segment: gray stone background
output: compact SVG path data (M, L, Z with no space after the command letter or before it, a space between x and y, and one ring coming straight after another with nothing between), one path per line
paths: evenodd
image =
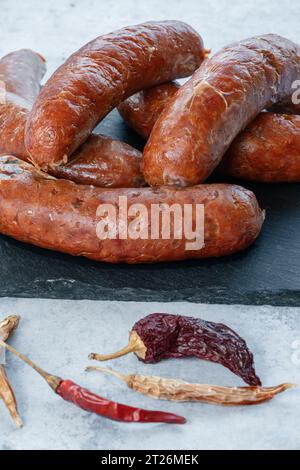
M185 304L161 304L15 299L0 299L1 316L17 312L24 318L11 343L51 372L71 378L98 393L119 401L148 408L169 410L186 416L188 423L182 427L159 425L128 425L111 422L83 412L60 400L34 372L13 357L8 356L8 371L18 399L20 411L25 425L22 430L16 430L0 401L0 449L250 449L300 449L299 425L300 417L299 390L293 390L277 398L274 402L258 407L229 409L200 404L175 404L157 401L135 394L113 378L83 372L90 351L110 351L123 345L134 322L146 314L156 311L192 315L229 324L245 337L255 354L257 370L267 387L286 381L300 383L300 343L299 308L283 308L231 306L216 306ZM40 51L48 60L48 75L72 52L96 36L126 25L153 19L178 19L187 21L202 33L207 45L215 50L232 41L256 34L272 32L282 34L295 41L299 41L299 1L276 2L269 0L256 1L194 0L171 1L149 0L98 1L94 0L55 0L50 2L9 0L0 0L1 14L0 55L22 47L28 47ZM141 373L181 378L189 381L227 385L242 385L239 379L221 367L195 360L169 361L152 367L139 363L132 355L110 364L116 369L131 373Z

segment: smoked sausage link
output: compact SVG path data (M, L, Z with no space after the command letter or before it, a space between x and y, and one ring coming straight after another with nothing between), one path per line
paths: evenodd
M156 189L151 188L133 189L102 189L91 186L79 185L69 181L56 179L39 171L27 163L12 157L0 157L0 232L21 241L45 248L79 256L84 256L94 260L115 263L121 262L134 264L225 256L247 248L259 235L263 222L264 216L253 193L238 186L230 185L202 185L197 187L176 189L168 187ZM167 239L159 238L137 239L127 238L105 239L97 236L97 226L100 220L98 209L100 204L110 205L118 210L121 196L127 198L128 211L132 204L140 204L139 211L145 206L147 213L142 215L139 226L148 228L149 234L152 228L150 213L153 204L178 205L183 208L185 204L203 204L205 219L205 247L191 252L186 249L187 238L177 239L174 235L174 227L171 227L171 237ZM111 213L107 211L106 220L108 225L119 226L119 214L116 210L116 225ZM197 226L195 213L190 221L193 227ZM132 214L128 213L127 223L132 223ZM175 222L171 216L171 225ZM124 225L123 217L120 224Z
M24 138L25 124L28 113L40 91L40 83L46 71L45 60L38 54L30 50L24 49L10 53L0 60L0 152L4 154L13 154L25 159L27 155L24 144Z
M25 161L29 161L29 156L25 148L24 139L25 124L30 110L40 90L40 84L46 69L44 59L38 54L30 50L20 50L11 53L4 57L0 61L0 154L4 155L11 154ZM91 184L101 187L139 187L145 185L140 166L141 160L141 153L127 144L99 135L93 135L76 151L67 165L48 170L54 176L71 180L81 184Z
M168 184L183 186L193 185L205 180L217 166L235 138L263 109L270 107L275 103L286 100L294 94L293 83L300 75L300 47L285 38L273 34L251 38L227 47L205 62L193 76L175 95L160 116L153 129L143 155L143 170L146 181L153 186Z
M206 55L201 38L192 27L178 21L166 21L164 22L152 22L125 28L113 33L99 37L86 45L74 54L57 70L46 84L36 101L27 123L25 134L25 144L33 163L43 169L67 162L68 158L87 138L98 123L115 107L128 97L140 90L177 78L189 76L199 67Z
M218 168L218 172L228 176L256 182L275 183L287 183L300 182L300 116L268 113L261 113L235 140L227 152Z
M223 158L216 171L226 176L257 182L273 183L286 182L300 182L300 116L293 115L268 113L264 112L259 114L255 120L247 126L247 128L238 135ZM171 82L136 94L121 104L118 109L121 115L127 124L144 138L148 139L154 125L163 110L178 90L180 85Z

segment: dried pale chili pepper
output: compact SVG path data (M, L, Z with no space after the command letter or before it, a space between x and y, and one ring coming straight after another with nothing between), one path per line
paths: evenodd
M126 383L129 388L137 392L148 396L155 399L183 402L200 402L228 406L242 406L257 405L271 400L277 395L291 388L297 387L293 384L283 384L276 387L265 388L259 387L225 387L210 385L194 384L178 380L132 374L133 375L125 375L105 368L97 367L88 367L86 371L97 371L106 373L114 376Z
M8 379L4 365L0 362L0 396L5 404L11 416L17 427L22 427L22 421L18 411L16 399L13 391ZM17 328L20 320L20 316L13 315L6 318L0 322L0 339L5 342L10 336L13 331Z
M261 382L254 369L253 355L248 348L246 342L235 332L225 325L206 321L201 319L176 315L154 313L142 319L135 324L130 334L128 346L116 353L108 355L101 355L93 353L88 358L92 360L106 361L134 352L139 359L145 363L152 364L168 358L176 358L193 357L221 364L240 377L250 386L260 386Z
M81 387L70 380L65 380L47 373L22 354L9 345L0 340L0 346L4 347L17 356L29 365L44 378L50 387L60 396L65 400L74 404L85 411L91 412L112 420L126 422L158 423L177 424L183 424L187 421L181 416L166 412L146 410L125 405L114 402L99 396Z

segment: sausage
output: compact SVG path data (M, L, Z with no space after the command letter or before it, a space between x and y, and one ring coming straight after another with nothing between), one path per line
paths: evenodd
M80 184L89 184L100 187L120 188L141 187L146 185L141 170L141 152L127 144L102 135L91 135L87 140L72 156L72 158L67 164L58 166L49 171L50 174L59 178L64 178Z
M143 154L143 170L146 181L153 186L168 184L184 186L196 184L205 180L217 166L235 138L263 109L288 98L293 92L292 86L295 80L300 74L300 47L285 38L272 34L245 40L227 47L205 62L187 83L178 91L162 113L155 125Z
M69 157L87 138L98 123L115 107L128 97L140 90L177 78L188 76L199 67L206 54L201 37L190 26L178 21L166 21L164 22L151 22L122 29L116 32L95 39L73 54L50 78L37 99L27 122L25 133L25 144L33 163L43 169L67 162Z
M264 216L253 193L243 188L233 185L202 185L191 188L102 189L91 186L81 185L62 179L56 179L13 157L0 157L0 232L21 241L45 248L109 263L154 263L187 259L225 256L247 248L259 235L263 222ZM186 237L177 240L172 229L170 239L150 237L146 239L121 238L111 239L98 238L97 226L101 219L98 215L99 207L105 203L103 215L109 228L118 227L119 223L124 227L124 221L132 224L132 204L139 204L135 210L140 213L140 226L150 233L152 228L150 214L154 204L171 204L177 203L181 209L187 204L203 204L205 216L205 246L201 249L190 251L186 249ZM127 197L128 216L121 216L118 211L121 203L120 197ZM108 203L116 212L116 218L107 208ZM190 223L197 226L194 213Z
M261 113L235 140L227 152L218 168L218 172L236 178L257 182L273 183L288 182L300 182L300 116L268 113Z
M40 83L46 70L45 61L40 55L30 50L21 50L9 54L0 60L0 78L3 84L4 93L0 105L0 154L12 154L25 161L29 161L29 156L25 148L24 139L25 124L30 110L40 90ZM82 184L91 184L102 187L138 187L146 185L140 169L141 153L127 144L99 135L93 135L75 153L68 165L55 167L50 172L53 176L69 179Z
M178 82L169 82L137 93L130 97L118 106L118 111L121 116L129 127L139 134L143 139L148 139L156 122L164 109L178 90L181 88Z
M7 55L0 60L0 79L1 89L0 112L0 152L9 154L11 153L26 159L27 153L24 146L24 138L25 124L28 113L40 91L40 83L46 71L45 60L38 54L30 50L23 49L11 53Z
M264 112L257 116L253 122L248 125L246 129L238 135L223 158L216 171L226 176L257 182L273 183L286 182L300 182L300 116ZM144 138L148 138L155 123L163 110L179 88L178 84L171 82L136 94L120 105L118 109L126 123Z
M5 55L0 61L0 81L4 86L5 90L8 95L15 95L9 98L23 104L25 108L32 106L40 91L40 83L46 72L45 59L39 54L28 49L22 49Z
M127 144L102 135L91 135L83 145L72 155L72 159L65 165L61 165L49 170L49 174L59 178L64 178L80 184L92 184L99 187L141 187L146 185L141 170L141 152ZM28 113L26 109L18 109L15 104L10 103L6 105L5 111L0 107L0 154L3 155L11 154L25 161L29 162L29 157L24 145L24 132L26 120Z

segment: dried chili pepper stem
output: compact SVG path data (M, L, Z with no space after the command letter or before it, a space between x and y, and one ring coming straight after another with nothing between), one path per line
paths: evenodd
M183 417L175 414L161 411L146 410L117 403L94 394L76 384L70 380L64 380L56 376L48 374L29 359L9 345L0 340L0 346L4 347L25 362L40 374L54 391L65 400L70 402L84 410L113 420L125 422L163 423L176 424L183 424L187 421Z
M50 387L55 391L59 385L62 380L62 379L56 376L47 373L33 362L10 345L9 345L5 343L0 339L0 346L1 346L5 348L26 363L31 367L40 375L44 378Z
M236 406L257 405L272 400L276 395L296 386L292 384L283 384L276 387L265 388L259 387L224 387L212 385L191 384L180 380L167 379L158 377L151 377L139 375L125 375L106 368L98 367L87 367L86 371L99 371L113 376L121 380L126 383L128 387L139 393L146 395L155 399L167 400L181 402L200 402L228 406Z
M98 361L103 362L121 357L126 355L130 353L134 353L143 360L146 356L147 349L138 334L134 331L131 331L129 338L129 342L127 346L116 352L111 354L103 355L92 353L89 355L89 359Z
M4 365L0 365L0 398L2 398L9 412L17 427L21 428L23 424L20 416L18 412L16 399L13 391L8 379ZM8 317L0 322L0 337L4 342L8 339L10 335L19 325L20 317L16 315Z

